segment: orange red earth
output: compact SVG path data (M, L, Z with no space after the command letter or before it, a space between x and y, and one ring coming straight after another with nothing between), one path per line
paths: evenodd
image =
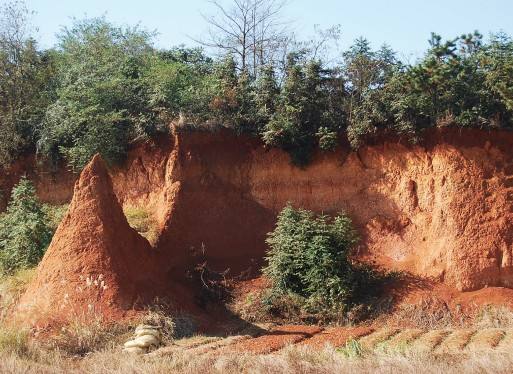
M176 133L168 138L134 147L123 166L108 170L100 157L95 157L78 178L72 195L70 184L76 177L62 169L54 176L42 173L30 158L14 166L0 179L0 183L7 191L25 171L35 180L41 199L52 202L65 201L73 195L70 207L17 311L18 317L32 322L98 313L108 318L119 318L156 297L166 298L182 309L197 309L186 281L197 264L206 261L210 268L221 271L229 268L232 276L243 271L256 274L263 261L266 233L272 230L277 214L288 202L317 212L334 213L343 210L352 217L362 236L362 242L355 255L357 259L373 262L384 268L405 271L417 280L403 285L394 291L399 299L410 303L432 293L449 303L470 305L484 303L511 304L513 272L513 133L441 130L427 134L423 143L416 146L385 140L353 152L345 145L332 153L317 153L309 166L303 169L291 165L287 154L277 149L267 149L256 139L239 136L227 131L215 133ZM160 224L159 239L154 247L130 228L122 212L122 205L140 205L150 210Z

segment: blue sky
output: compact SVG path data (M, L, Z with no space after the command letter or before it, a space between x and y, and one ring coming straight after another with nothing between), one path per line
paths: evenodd
M435 31L448 38L477 29L486 35L491 32L504 31L513 36L513 0L429 0L425 1L389 0L290 0L283 15L292 22L292 27L302 36L307 37L313 33L313 25L318 24L325 28L340 23L342 30L341 48L347 47L357 36L366 36L376 47L386 42L399 52L400 57L407 60L417 58L426 48L430 32ZM136 1L118 0L69 0L63 1L41 0L26 0L28 7L36 12L33 23L39 28L38 39L44 47L52 46L56 40L56 35L62 26L71 24L71 17L98 16L105 14L108 19L118 24L134 24L139 23L147 29L156 30L160 33L156 43L162 47L168 47L182 43L193 44L188 35L198 37L206 27L200 12L208 13L212 9L206 0L140 0Z

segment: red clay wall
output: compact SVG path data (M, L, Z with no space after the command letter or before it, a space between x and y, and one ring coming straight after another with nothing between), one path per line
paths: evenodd
M157 248L162 266L177 278L200 261L207 260L210 266L218 270L229 268L236 272L250 268L257 270L265 252L265 235L273 228L276 214L290 201L293 205L328 213L344 210L351 216L360 230L363 240L358 255L364 259L373 259L386 267L405 270L421 276L428 276L462 290L471 290L489 286L513 286L513 134L505 132L493 133L467 130L460 134L456 131L431 132L421 146L410 146L388 141L366 147L355 153L344 147L334 153L318 154L307 168L300 169L291 165L287 153L274 149L265 149L258 140L238 136L227 131L215 133L180 133L155 145L141 145L132 150L124 166L111 171L115 193L122 204L143 204L153 211L161 224L162 231ZM35 178L40 196L45 201L64 201L70 198L75 175L62 171L54 178L30 169L29 174ZM11 174L0 177L0 184L7 189L22 172L22 167L16 166Z

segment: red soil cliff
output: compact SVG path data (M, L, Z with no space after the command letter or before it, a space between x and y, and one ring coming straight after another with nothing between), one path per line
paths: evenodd
M360 230L363 239L358 257L375 260L385 267L408 271L417 276L430 277L461 290L473 290L488 286L513 286L513 147L513 134L505 132L488 133L468 130L462 134L455 131L434 132L427 135L423 145L413 146L388 141L353 152L346 147L334 153L318 154L306 169L291 166L288 155L276 149L266 150L258 141L223 132L215 134L193 133L177 134L168 180L174 183L174 197L158 245L163 261L171 259L169 267L180 270L192 266L201 256L218 269L230 268L239 271L261 262L265 249L264 238L275 222L275 215L290 201L295 205L321 212L334 213L343 209L351 216Z
M154 145L142 145L132 150L124 166L111 171L117 198L124 204L140 204L152 210L161 225L161 233L155 248L155 261L147 258L151 249L146 241L128 227L102 162L96 158L84 171L76 186L72 205L41 265L36 279L22 301L43 308L56 301L85 306L89 305L88 297L77 296L77 288L85 286L87 277L103 275L106 284L105 297L96 296L102 307L111 310L126 310L140 297L146 295L148 279L138 278L143 269L157 274L152 281L170 282L184 279L188 271L204 260L215 270L232 269L232 274L248 269L257 271L264 258L266 234L273 228L276 215L289 201L294 205L320 212L333 213L344 210L352 217L362 236L362 242L356 256L363 260L373 260L384 267L403 270L419 277L427 277L461 291L477 290L489 286L513 286L513 133L495 132L442 130L428 133L421 145L406 145L396 141L384 141L353 152L346 145L333 153L316 154L311 164L303 170L292 165L287 154L277 149L267 149L256 139L238 136L228 131L213 133L179 133ZM150 287L162 296L169 292L165 287Z

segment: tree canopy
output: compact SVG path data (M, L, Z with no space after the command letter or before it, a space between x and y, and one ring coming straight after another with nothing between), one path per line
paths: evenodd
M8 3L0 9L0 165L6 166L25 152L36 152L43 161L54 163L64 161L75 170L81 169L94 153L99 152L111 164L122 161L131 143L164 135L173 121L188 127L211 129L218 125L260 137L266 145L287 150L296 165L307 165L314 149L333 150L341 139L346 138L354 148L360 147L377 135L384 134L419 141L425 128L449 126L486 129L511 129L513 121L513 40L501 32L486 39L476 31L447 40L436 34L431 35L425 55L412 65L400 61L389 45L374 49L366 38L359 38L339 56L338 63L323 61L321 52L329 42L340 39L340 29L335 27L319 33L319 40L300 41L278 26L283 2L266 0L244 1L235 3L243 6L249 41L242 46L233 35L214 51L180 46L161 50L154 45L155 34L140 27L119 27L102 18L76 20L61 32L58 45L49 49L41 49L35 41L30 24L30 12L20 0ZM268 33L258 27L269 24ZM206 18L221 25L219 18Z

